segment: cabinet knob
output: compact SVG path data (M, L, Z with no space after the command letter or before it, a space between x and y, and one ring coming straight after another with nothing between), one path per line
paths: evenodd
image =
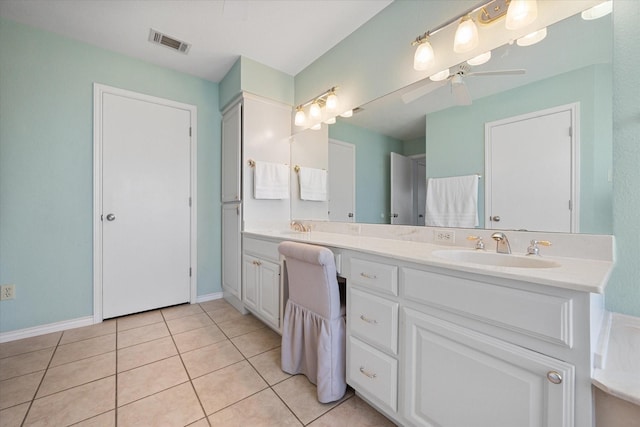
M563 380L562 375L556 371L549 371L547 374L547 378L551 383L556 384L561 384Z

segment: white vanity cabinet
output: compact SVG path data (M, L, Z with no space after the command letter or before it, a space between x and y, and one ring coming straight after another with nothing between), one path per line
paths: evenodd
M279 260L279 254L277 250L278 243L244 237L243 242L242 269L242 300L246 308L263 321L276 330L281 331L281 266Z

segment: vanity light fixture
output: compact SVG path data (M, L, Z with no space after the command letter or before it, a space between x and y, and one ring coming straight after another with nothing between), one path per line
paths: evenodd
M612 12L613 4L612 0L608 0L582 12L581 15L582 19L587 20L592 20L600 18L609 14Z
M476 24L470 16L464 16L461 20L455 33L453 49L455 53L466 53L476 48L479 42L478 32Z
M323 116L323 109L329 112L334 112L337 108L338 102L338 98L335 92L338 88L336 85L321 94L296 107L296 112L294 120L294 124L297 126L304 126L316 122L313 127L318 126ZM309 106L309 114L311 123L307 123L307 117L305 113L305 108Z
M323 122L326 124L335 124L336 122L336 117L331 117L329 118Z
M508 30L516 30L524 27L532 23L537 17L537 0L511 0L508 7L505 25Z
M437 82L437 81L441 81L449 77L450 73L449 69L448 68L446 69L441 71L430 76L430 80Z
M313 130L320 130L321 128L321 123L318 123L314 125L310 128Z
M523 47L526 46L530 46L535 44L543 40L547 35L547 29L546 27L534 32L527 35L516 40L516 44Z
M466 61L469 65L474 66L485 64L487 62L491 59L491 51L488 51L484 53L477 56Z
M414 56L414 64L413 66L415 70L420 71L426 70L430 66L434 63L435 59L435 54L432 46L428 39L430 33L426 33L422 36L417 37L413 43L412 41L412 46L417 46Z
M345 118L349 118L353 116L353 110L351 109L340 114L340 116Z

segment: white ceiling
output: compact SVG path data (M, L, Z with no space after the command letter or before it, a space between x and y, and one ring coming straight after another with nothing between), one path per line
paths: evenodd
M393 0L0 0L0 16L159 65L216 82L220 81L240 55L294 76L391 3ZM150 27L192 45L189 53L185 55L148 41Z

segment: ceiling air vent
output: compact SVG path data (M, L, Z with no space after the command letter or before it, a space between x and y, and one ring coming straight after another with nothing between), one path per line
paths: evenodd
M150 29L149 40L150 42L168 47L169 48L187 55L191 45L187 43L168 36L153 29Z

